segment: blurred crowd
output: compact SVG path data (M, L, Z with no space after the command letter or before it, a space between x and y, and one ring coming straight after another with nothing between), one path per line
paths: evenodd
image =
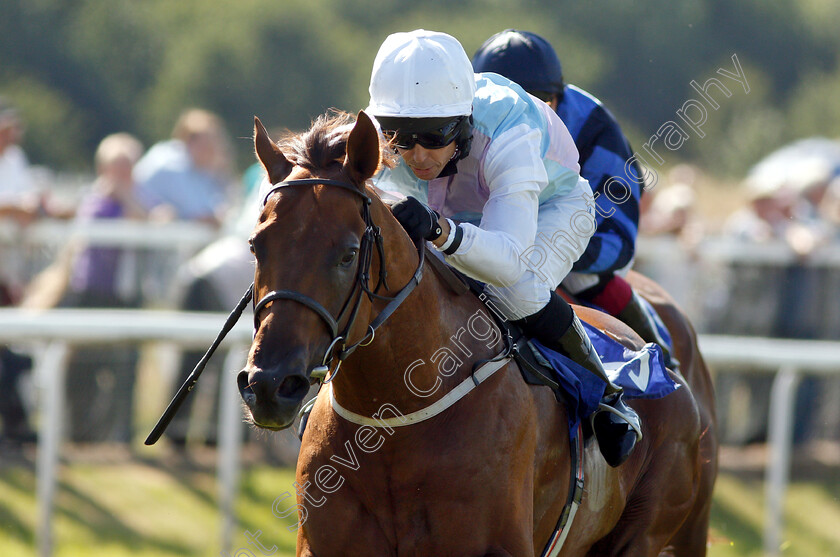
M214 228L216 240L188 258L145 248L86 245L69 241L48 266L23 279L6 256L0 270L0 303L9 306L83 308L127 308L166 307L197 311L229 311L253 279L253 261L246 241L257 214L261 170L256 164L239 173L235 168L232 141L218 115L198 108L185 110L173 125L172 135L146 148L133 134L119 131L102 139L93 158L95 173L74 207L60 204L36 180L20 143L26 122L12 104L0 98L0 225L22 230L44 219L72 219L79 224L106 218L119 222L193 221ZM830 256L840 231L840 141L825 138L807 138L787 146L759 161L732 192L703 192L709 181L698 168L683 164L676 166L642 197L640 208L640 249L635 268L661 282L686 307L699 330L706 333L835 340L840 339L840 310L832 296L840 285L839 258ZM68 365L66 438L75 442L131 442L136 436L135 382L142 349L128 346L87 346L74 349ZM771 376L727 372L716 377L723 440L732 443L762 441L765 434ZM33 403L25 393L34 358L17 347L0 346L0 442L19 443L33 442ZM796 439L840 437L840 379L808 379L800 386ZM191 441L214 445L220 355L215 357L205 375L218 378L201 382L206 394L191 398L167 431L170 443L183 448ZM180 353L171 387L173 393L187 376L203 352ZM736 247L710 264L706 250L710 238ZM192 402L203 398L213 407L200 413L205 419L190 419ZM165 294L143 283L156 270L166 284ZM672 252L651 253L643 247L669 245ZM7 255L15 247L5 242L1 248Z
M11 103L0 99L0 224L26 234L26 229L39 221L53 219L71 220L80 225L109 218L114 223L141 223L193 222L210 228L215 241L186 260L179 251L115 245L100 245L70 237L45 268L28 274L26 266L4 264L0 269L0 300L4 305L32 308L123 308L166 307L197 311L227 311L230 297L239 298L253 278L253 266L246 240L256 216L256 193L261 174L252 167L243 177L235 171L231 139L219 115L196 107L185 110L175 122L171 136L145 148L139 139L125 131L102 138L93 157L94 178L80 190L76 203L60 202L37 178L20 144L24 128L23 118ZM86 346L73 348L66 371L67 411L64 435L73 442L130 442L136 433L135 387L141 347L116 345ZM0 358L0 443L25 443L34 441L31 392L33 356L17 347L1 347ZM188 407L170 427L170 438L177 446L185 446L189 423ZM195 365L201 354L180 353L175 389ZM28 254L15 252L14 242L3 241L4 260L25 259ZM198 433L205 443L215 443L215 427ZM166 284L164 288L149 288L149 278ZM216 392L203 397L216 403Z
M840 340L840 304L834 296L840 286L837 245L840 238L840 140L815 137L797 141L771 153L754 165L731 195L740 201L715 228L708 220L710 209L701 207L696 168L675 166L666 184L649 198L642 220L642 232L648 239L663 236L674 237L684 258L677 262L642 269L658 277L673 294L683 292L685 301L694 311L695 325L704 333L799 339ZM732 444L766 441L770 391L774 375L731 371L716 377L718 409L722 440ZM798 387L794 439L798 442L820 439L840 440L840 379L806 377ZM716 195L706 203L721 204L727 196ZM669 275L662 267L678 268L678 275Z

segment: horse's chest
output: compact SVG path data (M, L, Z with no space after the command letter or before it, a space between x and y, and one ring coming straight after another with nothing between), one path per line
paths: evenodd
M533 461L520 455L533 453L532 437L509 433L508 423L528 421L519 416L500 418L501 412L494 414L496 420L488 420L485 413L472 411L464 404L451 409L445 422L418 425L406 430L377 430L383 443L374 444L370 438L363 444L354 443L358 432L340 422L321 443L310 442L299 461L298 483L308 482L322 490L319 506L310 509L304 533L312 543L314 555L407 555L483 555L491 545L518 546L532 541ZM315 546L329 549L314 551Z
M459 528L463 531L465 524L458 525L452 516L453 505L441 491L418 485L408 486L404 482L388 485L373 481L364 485L345 485L348 489L324 504L323 508L309 514L307 536L312 547L332 548L323 552L313 551L317 555L429 555L440 554L442 542L453 539ZM459 504L454 508L464 508Z
M346 475L343 485L326 499L321 506L310 510L307 522L307 534L313 546L342 548L341 555L428 555L451 554L453 540L464 539L463 532L474 532L482 519L475 513L476 509L489 508L487 487L490 477L479 473L470 474L469 466L460 465L460 469L450 466L444 458L417 454L410 466L399 470L377 463L360 463L358 470ZM466 539L455 554L482 554L480 538ZM488 523L484 525L486 531L491 530ZM325 555L336 554L325 550Z

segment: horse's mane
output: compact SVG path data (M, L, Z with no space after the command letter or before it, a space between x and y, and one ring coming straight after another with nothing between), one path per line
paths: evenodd
M347 140L356 120L355 116L347 112L336 109L332 109L317 117L307 131L301 133L287 132L277 143L288 160L295 165L311 171L320 170L339 169L343 163L346 153ZM394 152L380 138L380 166L394 167L396 158Z

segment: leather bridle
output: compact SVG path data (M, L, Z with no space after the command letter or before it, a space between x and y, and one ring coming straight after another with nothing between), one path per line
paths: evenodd
M388 288L381 229L373 223L370 211L371 199L363 190L352 184L332 179L311 178L285 181L274 184L264 197L264 203L277 191L285 187L307 185L325 185L339 187L362 197L362 216L366 227L360 242L356 280L336 319L321 303L312 298L296 291L283 289L271 291L254 304L255 331L259 326L259 314L268 303L278 300L290 300L304 305L319 315L328 328L332 337L321 363L310 371L310 377L322 382L329 382L334 378L341 364L356 348L370 344L373 340L376 331L406 298L421 280L424 261L424 252L422 240L416 245L419 256L419 264L411 280L393 297L382 296L377 293L381 287ZM348 337L357 317L363 293L369 298L389 301L387 305L368 326L368 332L362 339L348 346ZM376 247L380 262L378 279L375 288L370 288L370 270L374 245ZM336 348L340 348L336 357L337 363L330 376L326 379ZM339 331L339 323L347 316L343 330Z
M366 227L360 245L356 281L337 319L322 305L310 297L295 291L282 289L270 292L254 304L255 332L258 327L258 313L270 302L277 300L290 300L300 303L318 314L328 327L332 338L325 353L321 364L311 370L310 376L320 382L328 382L333 379L343 360L359 346L365 346L372 342L376 331L393 313L421 281L424 262L424 248L422 239L415 244L419 257L419 263L411 279L394 297L388 297L376 294L381 286L387 288L383 241L380 228L373 223L370 212L371 199L362 189L350 183L329 179L310 178L284 181L274 184L266 195L265 200L283 187L307 185L326 185L340 187L362 197L362 214ZM238 321L245 308L254 298L254 283L252 283L227 318L220 332L178 391L145 441L145 445L152 445L159 439L183 402L195 386L207 363L226 335ZM387 305L368 326L368 332L364 338L348 346L347 336L355 321L361 301L362 292L370 298L387 301ZM369 286L372 251L375 245L380 259L379 275L376 287L372 291ZM326 376L333 361L336 347L340 347L336 364L327 380ZM352 303L345 328L339 333L339 325Z

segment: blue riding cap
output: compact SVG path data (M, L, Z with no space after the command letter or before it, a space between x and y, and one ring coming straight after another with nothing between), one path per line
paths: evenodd
M475 72L493 72L504 76L520 85L524 90L560 94L564 87L561 64L554 49L546 39L534 33L508 29L490 37L477 51L471 61Z

